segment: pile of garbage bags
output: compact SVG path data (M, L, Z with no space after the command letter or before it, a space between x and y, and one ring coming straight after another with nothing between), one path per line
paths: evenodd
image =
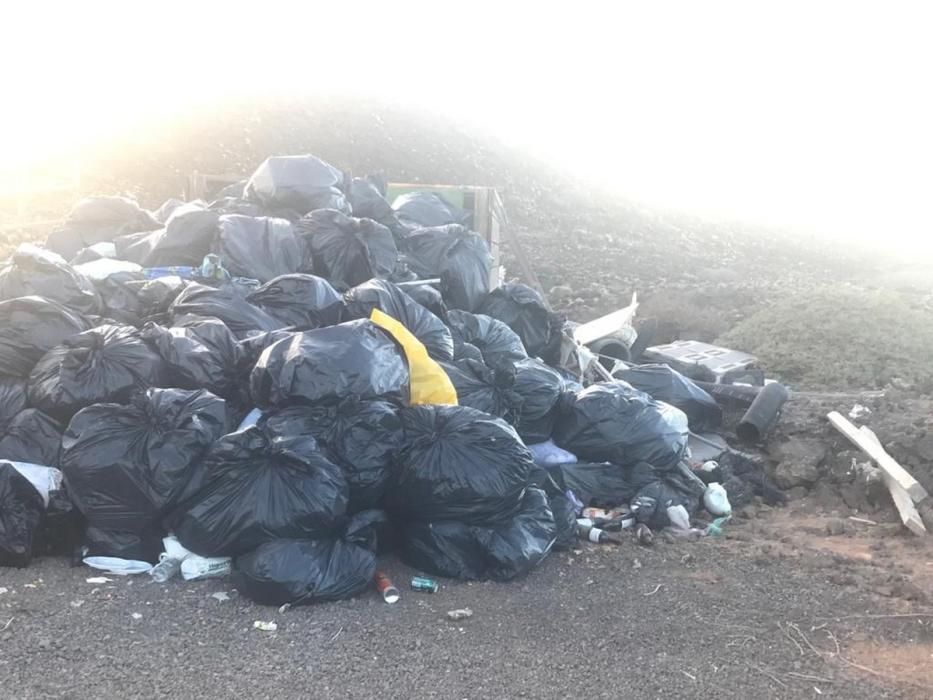
M352 597L371 583L379 555L392 550L421 572L454 578L508 580L529 572L553 549L572 545L581 506L631 504L652 526L662 526L671 506L696 512L702 495L678 471L691 429L716 428L721 418L714 400L669 367L635 367L585 388L559 364L563 323L532 288L514 283L490 290L491 255L484 239L469 229L470 215L433 193L410 193L389 204L380 178L353 178L312 155L267 158L246 182L229 187L213 202L171 200L152 213L123 197L95 197L80 202L44 245L23 244L0 267L0 566L26 566L32 557L53 552L158 563L168 535L190 556L223 559L242 593L263 604L298 604Z

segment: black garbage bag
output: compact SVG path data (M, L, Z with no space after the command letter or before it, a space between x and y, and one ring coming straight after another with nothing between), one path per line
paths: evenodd
M559 317L549 311L540 294L526 285L518 283L507 283L491 291L479 308L479 312L497 319L507 324L520 338L524 347L529 355L539 357L550 364L555 364L559 358L561 337L562 322Z
M404 248L409 260L416 261L416 272L423 277L440 277L442 281L442 293L448 308L474 311L478 309L490 291L489 281L492 259L486 242L476 233L456 224L451 225L416 229L407 236L404 242Z
M404 519L435 520L460 520L464 522L479 523L510 518L516 512L533 467L533 458L511 426L502 420L466 406L427 405L400 410L406 443L397 458L387 497L387 505Z
M56 489L49 491L47 505L33 544L33 556L70 556L75 561L80 555L80 550L84 538L85 522L80 512L75 506L68 494L66 485L62 482Z
M91 280L71 266L58 254L27 243L19 246L7 263L0 268L0 299L7 300L35 295L60 303L70 309L86 315L101 313L102 302Z
M129 405L99 404L80 411L71 421L62 440L61 466L70 496L88 522L86 542L93 554L155 562L162 549L162 519L198 487L200 464L209 447L224 434L226 415L225 401L206 391L189 391L174 389L152 389Z
M166 378L164 362L142 337L139 330L130 326L103 325L70 337L47 353L37 364L30 375L28 393L30 404L54 417L67 420L82 408L98 403L125 403L135 395L153 386L162 386Z
M385 198L387 185L385 179L379 176L369 175L364 178L354 177L351 182L350 193L350 203L354 217L371 219L380 223L388 228L397 236L403 235L405 230L391 206Z
M383 280L373 279L356 286L347 291L344 296L344 318L349 320L368 319L374 309L378 309L397 320L424 344L430 356L436 360L453 360L453 341L449 330L440 319L415 301L393 284Z
M287 604L292 606L347 599L361 593L371 585L376 571L377 530L386 518L382 511L372 510L360 513L349 521L340 533L313 540L278 540L262 544L256 549L237 558L234 565L233 585L242 595L259 604L279 606Z
M666 365L653 364L630 367L616 371L613 376L626 382L635 388L648 394L654 399L677 407L687 415L691 429L695 431L715 430L722 425L722 409L708 393L678 371Z
M33 545L34 556L69 556L76 560L80 555L80 550L84 538L85 522L80 512L74 505L63 483L60 488L49 493L49 502Z
M95 262L102 259L113 259L115 256L115 246L109 242L102 242L82 249L67 261L73 267L91 262Z
M356 320L329 327L294 334L267 347L260 356L250 376L250 393L255 405L263 409L295 403L311 403L354 396L370 399L386 396L406 397L410 375L403 352L387 333L368 320Z
M152 217L158 222L164 225L166 222L175 211L181 207L186 205L186 202L177 198L169 198L162 203L157 209L151 212Z
M444 226L450 224L469 225L472 218L471 214L451 203L439 193L422 191L417 191L400 195L393 200L392 207L398 219L404 224L411 228Z
M218 289L193 282L181 291L169 307L169 313L173 321L188 315L219 318L240 339L255 332L271 331L282 328L283 324L261 309L248 302L240 289L233 285L226 285Z
M174 274L153 279L143 284L138 291L137 295L140 305L140 320L155 320L166 315L171 304L184 289L193 283Z
M415 285L407 285L401 290L418 303L426 308L439 318L446 323L448 311L441 292L429 284L419 284Z
M458 403L500 418L513 425L518 421L523 409L523 398L515 389L515 370L504 368L494 369L486 366L481 360L467 359L450 362L441 362L442 367L450 379L456 391Z
M404 524L402 557L408 565L431 574L465 580L485 580L508 581L526 573L539 564L550 551L556 540L557 530L553 515L544 492L535 488L527 488L521 496L519 508L513 517L488 523L469 524L455 520L413 521Z
M215 444L204 461L204 485L181 509L180 517L176 518L175 533L183 547L203 556L238 556L256 548L263 543L279 539L311 539L326 535L345 513L348 499L348 485L340 467L329 461L310 435L278 436L253 426L242 431L226 435Z
M485 364L485 359L483 354L479 348L469 343L461 342L463 343L455 344L454 357L454 361L473 360Z
M250 375L263 352L271 345L281 340L293 337L297 331L281 329L273 331L255 333L246 337L238 342L238 355L237 374L248 389Z
M219 213L194 204L188 204L176 209L169 217L164 227L153 231L122 236L114 240L118 258L134 262L145 267L174 266L199 266L208 253L218 230Z
M554 427L554 442L582 459L593 461L607 461L624 465L645 461L662 470L674 467L681 458L686 447L689 432L686 417L679 409L654 401L646 394L621 381L594 384L580 392L562 408L561 414Z
M482 353L484 361L491 367L510 366L528 357L521 340L516 333L503 322L488 316L460 310L450 310L447 315L447 322L456 345L468 343L478 348Z
M580 463L546 466L546 473L558 487L559 492L572 491L579 500L587 506L610 508L629 503L642 488L659 479L652 465L642 462L624 467L609 463Z
M88 329L91 323L84 315L68 309L57 302L34 296L0 302L0 375L26 378L44 354L67 338Z
M353 513L374 508L382 504L394 459L404 445L405 437L397 408L387 401L364 401L354 396L335 403L288 407L265 414L260 420L259 425L275 435L312 435L333 462L342 468L349 484L349 501L348 512Z
M220 189L212 195L215 199L232 198L243 198L248 179L244 179L228 184Z
M395 240L388 228L372 220L354 218L332 209L319 209L302 218L296 225L296 232L305 240L311 251L315 274L324 277L337 287L343 289L359 284L373 278L384 278L390 276L396 268L398 256Z
M311 260L304 241L296 235L290 222L284 219L268 217L255 217L240 215L224 215L219 218L219 230L212 248L213 252L221 256L223 266L231 275L255 279L263 284L281 275L311 271Z
M577 544L577 514L574 502L565 494L557 494L548 497L548 503L555 521L555 541L553 547L556 552L574 548Z
M45 507L44 500L32 483L7 461L0 461L0 567L26 567L31 560L33 553L33 542L38 532Z
M564 383L559 373L549 367L539 360L532 358L519 361L514 364L514 390L521 399L521 413L515 428L526 444L533 444L550 439L557 413L556 408L564 390Z
M165 365L165 383L172 387L188 389L206 389L226 399L235 400L241 398L240 380L237 370L239 359L239 347L235 337L222 321L214 318L193 318L183 326L167 328L156 324L147 324L140 334L159 354Z
M26 408L27 400L27 384L25 380L18 378L0 376L0 436L4 435L7 426L18 414ZM0 459L4 458L0 453Z
M285 274L272 279L245 297L248 301L276 319L285 326L293 326L302 330L311 329L336 324L340 318L342 297L326 279L310 274Z
M128 325L139 325L147 311L140 297L140 291L149 281L145 273L132 271L119 271L108 274L105 278L93 281L95 288L103 300L103 307L102 316Z
M84 199L77 203L69 214L63 227L52 232L47 238L46 247L67 259L71 259L82 249L103 241L110 241L121 235L158 229L161 225L149 212L143 209L132 199L116 196L97 196Z
M283 212L291 209L298 217L314 210L326 208L336 209L349 213L350 208L343 191L345 187L345 176L339 169L312 155L270 156L253 172L244 189L244 197L263 206L268 212Z
M11 419L0 436L0 459L51 466L58 466L63 426L53 418L36 409L28 408L21 411Z
M265 213L263 207L254 202L237 197L221 197L211 202L208 208L220 214L234 215L233 214L255 217L261 216Z
M786 494L776 485L768 474L764 460L733 450L728 450L718 457L720 476L717 480L722 483L727 492L731 506L735 510L750 502L754 496L758 496L767 504L773 506L784 504L787 500ZM699 472L701 478L705 476L705 472Z
M637 521L645 524L653 530L659 530L672 524L666 510L673 506L684 506L688 514L696 514L704 489L688 481L678 474L670 473L661 477L641 488L631 501L630 505Z

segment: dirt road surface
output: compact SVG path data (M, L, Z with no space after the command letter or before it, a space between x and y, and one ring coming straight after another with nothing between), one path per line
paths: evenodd
M928 698L933 696L933 608L924 604L933 588L933 555L891 527L846 521L842 535L837 520L809 516L793 507L731 525L726 540L659 542L652 548L582 545L578 550L554 554L525 580L506 584L445 582L435 595L404 591L400 603L386 606L374 591L350 601L280 611L241 599L227 581L151 583L147 577L119 578L103 585L85 582L95 571L47 558L24 570L4 570L0 598L0 679L6 698L118 697L239 697L624 698ZM404 583L414 572L390 558L385 566L396 582ZM473 617L452 623L445 613L467 606ZM254 630L254 621L275 621L276 632Z

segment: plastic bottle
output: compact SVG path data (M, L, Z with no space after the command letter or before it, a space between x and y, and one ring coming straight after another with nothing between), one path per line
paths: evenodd
M211 578L223 577L230 574L232 570L232 559L228 557L202 557L198 555L190 554L181 562L181 569L182 577L187 581Z
M153 580L157 583L165 583L179 573L181 568L181 560L168 557L163 554L160 558L160 562L151 569L150 574Z

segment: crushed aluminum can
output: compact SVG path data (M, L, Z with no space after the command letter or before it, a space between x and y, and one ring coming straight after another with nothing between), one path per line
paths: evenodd
M414 576L411 580L410 585L412 590L420 592L435 593L439 590L439 586L437 582L430 578L418 576Z

